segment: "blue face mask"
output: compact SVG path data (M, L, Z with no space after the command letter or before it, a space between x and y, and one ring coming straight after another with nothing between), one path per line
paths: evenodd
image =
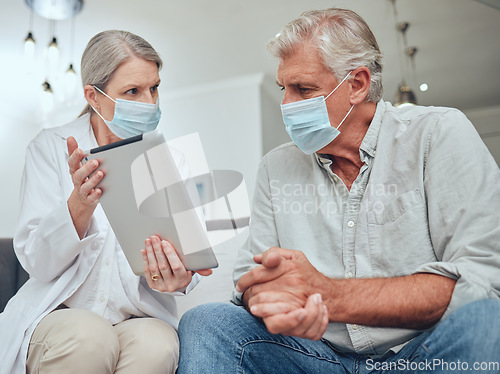
M337 128L331 126L325 101L331 96L350 75L350 71L327 97L322 96L281 105L283 120L286 126L286 130L292 140L304 153L309 154L316 152L330 143L340 134L339 128L353 109L354 104L340 123Z
M154 104L118 99L116 101L109 96L97 87L93 86L96 89L115 103L114 118L110 121L106 120L95 108L91 107L101 118L115 135L122 139L124 139L145 133L156 129L161 116L161 111L159 107L159 98L155 104Z

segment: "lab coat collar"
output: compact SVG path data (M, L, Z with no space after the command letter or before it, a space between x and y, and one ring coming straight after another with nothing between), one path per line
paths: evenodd
M97 147L97 141L94 134L90 121L90 114L85 114L68 124L63 126L58 127L54 129L54 133L59 136L66 141L68 137L73 136L77 140L79 147L84 150L90 148Z

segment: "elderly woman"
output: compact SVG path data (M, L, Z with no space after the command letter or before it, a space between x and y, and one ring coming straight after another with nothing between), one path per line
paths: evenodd
M82 166L83 150L99 146L155 129L160 119L158 100L159 71L163 62L150 44L140 37L127 31L103 31L91 39L82 57L81 70L87 107L79 118L64 126L43 130L28 146L21 192L22 203L18 227L14 242L18 258L30 275L30 279L10 302L0 318L0 351L1 373L171 373L175 371L178 359L178 348L176 308L173 295L188 292L197 282L200 277L185 269L171 244L156 237L146 238L143 253L146 277L136 276L131 270L99 203L102 191L97 186L104 176L96 160ZM180 157L174 155L182 176L188 173ZM208 275L212 271L206 270L198 273Z

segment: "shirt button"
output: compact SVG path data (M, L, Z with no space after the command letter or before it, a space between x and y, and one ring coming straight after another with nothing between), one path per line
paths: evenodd
M349 225L347 226L351 228L354 227L355 224L354 221L350 220L352 221L348 221L347 225Z
M105 262L106 264L107 265L109 266L110 264L110 260L108 259L107 258Z
M352 326L353 330L357 330L359 326L357 324L353 324Z
M353 274L350 270L347 274L347 277L348 279L353 278Z
M92 247L94 250L98 249L99 245L99 243L95 241L92 243Z

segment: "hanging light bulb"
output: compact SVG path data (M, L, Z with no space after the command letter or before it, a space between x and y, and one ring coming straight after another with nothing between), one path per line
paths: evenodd
M69 99L75 94L77 85L77 76L76 72L73 67L73 64L70 63L70 64L64 75L64 84L65 92Z
M35 48L35 40L33 36L32 32L28 32L28 34L26 38L25 39L24 50L24 54L27 61L32 61L34 60Z
M397 107L412 105L416 105L417 103L416 96L412 89L404 82L402 82L399 86L398 90L396 94L395 102L394 106Z
M43 90L41 94L40 103L41 107L44 112L49 112L53 109L54 105L54 97L52 89L50 84L46 79L45 82L42 84Z
M66 70L66 74L70 74L71 75L76 76L76 72L73 67L73 64L70 63L68 69Z
M54 67L57 63L59 59L59 48L57 42L57 38L54 36L48 46L48 56L49 64Z

